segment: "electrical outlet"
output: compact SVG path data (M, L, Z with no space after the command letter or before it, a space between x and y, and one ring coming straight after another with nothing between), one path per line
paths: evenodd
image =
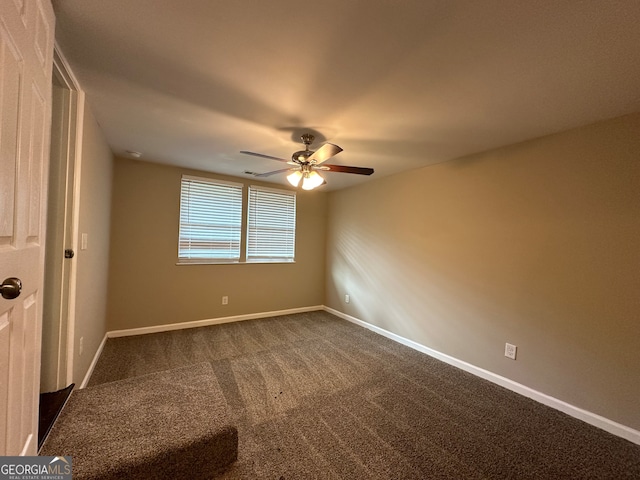
M505 356L511 359L516 360L517 348L517 346L507 343L505 345Z
M83 348L84 338L82 337L80 337L79 342L79 356L81 356L83 352Z
M345 294L345 303L349 304L350 302L350 296L349 294Z
M228 296L223 296L222 299L222 305L226 305L228 304L228 300L229 300Z

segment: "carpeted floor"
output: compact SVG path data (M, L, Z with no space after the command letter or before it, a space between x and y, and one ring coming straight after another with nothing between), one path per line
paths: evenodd
M322 311L200 328L108 340L89 384L94 385L210 361L239 434L239 459L221 479L404 479L640 479L640 447L350 323Z
M183 367L103 384L73 392L41 450L39 455L50 456L69 455L73 459L73 479L96 480L138 479L143 480L210 480L237 459L238 431L231 423L227 406L209 362Z

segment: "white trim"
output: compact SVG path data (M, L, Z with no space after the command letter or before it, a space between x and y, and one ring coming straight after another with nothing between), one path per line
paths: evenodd
M272 261L267 261L263 260L259 261L239 261L217 262L202 260L195 259L191 262L180 261L175 264L176 266L193 265L244 265L267 264L292 264L296 263L295 260L287 261L280 260Z
M82 389L86 388L87 385L100 357L108 337L108 333L105 333L104 337L95 354L91 363L79 388Z
M129 329L111 331L107 332L108 338L113 338L146 334L200 327L228 323L247 320L263 318L300 313L322 310L326 307L322 305L304 307L275 311L216 318L179 323Z
M79 221L80 215L81 173L83 159L83 135L85 108L85 93L81 90L77 90L77 108L75 142L75 158L73 192L73 209L71 221L72 250L78 252ZM67 385L73 382L75 366L75 329L76 307L77 279L77 257L72 261L69 276L68 322L67 333Z
M496 384L555 409L615 435L640 445L640 431L631 428L548 395L489 371L450 356L393 333L357 318L329 307L324 306L324 310L343 319L359 325L409 347Z
M81 89L80 84L78 80L70 66L57 41L56 41L54 45L54 61L65 76L65 80L69 87L74 87L71 89L79 91Z
M20 456L30 456L31 448L35 437L33 433L30 433L27 438L24 445L22 450L19 455Z
M70 94L70 106L73 107L75 102L75 112L69 110L70 120L67 166L68 171L69 164L73 164L73 175L72 184L67 187L73 190L71 211L65 203L64 225L71 224L71 245L65 245L65 248L70 248L77 252L77 239L79 227L80 197L80 180L82 157L82 146L85 103L85 95L75 74L57 42L55 42L53 60L55 69L62 75L64 83ZM77 260L70 262L67 290L66 350L65 373L58 368L57 379L63 373L65 378L62 384L67 385L73 382L75 341L75 318L77 274Z

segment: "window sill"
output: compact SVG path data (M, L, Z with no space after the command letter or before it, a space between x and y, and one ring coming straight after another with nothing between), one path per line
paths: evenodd
M176 262L176 266L201 265L241 265L264 264L295 264L295 261L244 261L215 261L204 260L200 261Z

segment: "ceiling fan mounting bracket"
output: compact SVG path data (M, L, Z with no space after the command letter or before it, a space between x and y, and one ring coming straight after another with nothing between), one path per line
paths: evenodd
M306 145L307 146L313 143L315 136L311 134L307 133L306 134L302 134L301 137L302 143Z

